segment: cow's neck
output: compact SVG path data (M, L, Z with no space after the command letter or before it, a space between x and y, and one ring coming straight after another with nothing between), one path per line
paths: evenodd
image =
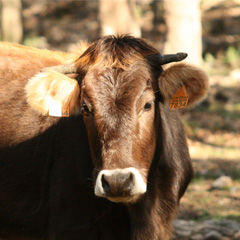
M166 191L159 187L161 181L166 182L165 176L159 176L158 171L153 171L150 169L148 182L150 182L147 193L143 197L139 202L128 207L129 211L131 225L132 231L132 240L144 240L148 239L155 240L166 240L170 239L171 234L171 227L170 223L174 215L175 211L171 206L175 206L175 202L170 193L171 189L169 190L165 189ZM153 160L152 168L155 169L157 168L157 161ZM158 154L157 152L155 158L159 158Z
M161 217L162 214L158 203L157 200L153 200L146 197L145 199L144 199L139 203L128 207L129 211L131 226L132 237L130 238L133 240L144 240L148 239L155 240L165 240L169 239L170 235L170 231L166 231L166 229L164 226L164 221Z

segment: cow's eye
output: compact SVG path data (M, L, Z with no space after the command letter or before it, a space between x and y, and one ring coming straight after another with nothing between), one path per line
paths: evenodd
M152 102L147 102L144 106L144 110L147 111L149 111L152 107Z
M84 101L82 104L82 109L81 107L82 112L89 113L87 114L91 113L91 112L88 106Z

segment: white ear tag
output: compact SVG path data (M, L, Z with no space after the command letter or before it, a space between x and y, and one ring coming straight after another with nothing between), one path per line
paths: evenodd
M48 98L47 100L49 108L49 116L62 117L62 104L52 98L53 97L48 96L47 98Z

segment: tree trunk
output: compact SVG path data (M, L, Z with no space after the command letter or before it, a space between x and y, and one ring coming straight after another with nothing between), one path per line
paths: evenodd
M21 0L1 0L2 4L2 10L1 17L2 39L3 41L16 42L20 43L22 40L23 29L22 24L21 10L22 10Z
M134 36L139 37L141 36L141 32L140 27L135 17L134 10L135 4L134 0L100 0L99 3L99 15L101 26L101 34L102 36L112 34L116 35L117 34L130 34Z
M200 8L199 4L200 0L164 0L164 4L166 17L165 16L167 27L167 41L164 47L164 53L187 52L189 57L185 60L196 65L201 65L202 59L202 41L201 18Z

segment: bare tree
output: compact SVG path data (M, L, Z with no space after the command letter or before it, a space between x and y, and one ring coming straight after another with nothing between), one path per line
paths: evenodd
M99 3L99 16L101 24L101 35L118 34L130 34L140 38L141 34L141 30L134 13L135 4L135 0L100 0Z
M21 0L1 0L2 6L1 19L2 39L2 40L12 42L21 42L22 40L23 31L22 22L21 12L22 8Z
M201 18L200 8L199 4L200 0L164 0L164 4L166 16L165 16L167 27L167 41L164 48L164 53L169 53L183 51L187 52L189 55L187 61L195 64L200 65L202 61L202 41Z

